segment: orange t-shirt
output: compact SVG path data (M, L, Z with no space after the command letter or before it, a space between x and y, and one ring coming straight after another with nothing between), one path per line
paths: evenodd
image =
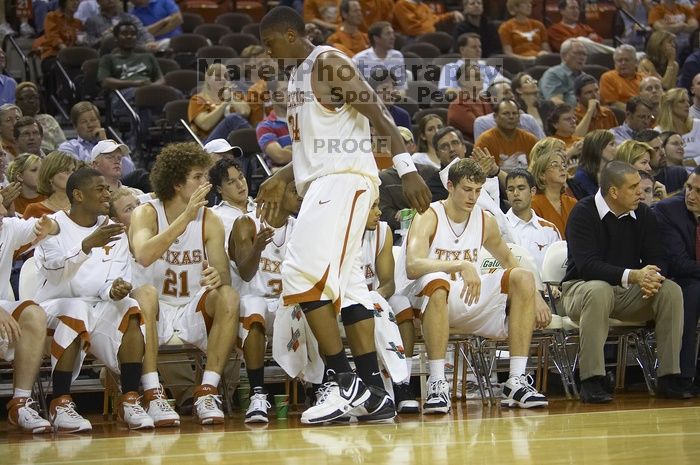
M565 194L562 194L561 199L561 214L555 210L555 209L543 193L539 193L532 197L532 208L538 216L554 224L560 232L564 240L566 239L565 235L566 225L569 215L574 206L577 202L576 199Z
M45 206L41 201L37 201L29 204L25 207L23 218L40 218L44 215L51 215L57 212Z
M596 34L592 40L598 42L602 42L602 38L589 26L582 23L577 23L573 28L561 22L559 22L551 26L547 29L548 41L553 52L559 52L562 43L567 39L579 37L589 37L590 34Z
M327 43L343 52L351 57L360 52L370 47L370 45L367 33L359 31L353 34L351 34L345 31L342 25L337 31L329 36L326 40Z
M689 6L685 5L674 4L670 8L664 4L658 4L650 10L648 16L648 22L651 27L655 22L660 21L667 25L686 23L688 19L694 17L694 12Z
M34 203L41 202L47 198L46 196L39 194L38 196L31 199L28 199L20 195L14 202L15 212L23 216L24 218L24 213L26 209L30 204Z
M625 103L631 98L639 93L639 86L643 75L637 71L632 78L624 78L615 70L605 72L601 77L600 82L600 89L601 103L606 104L610 104L614 102L620 102Z
M211 112L215 107L214 103L208 100L201 94L196 94L190 98L188 109L188 117L191 128L196 135L204 140L208 136L211 131L207 131L200 127L195 123L195 119L201 112Z
M462 98L453 101L448 107L447 124L453 126L461 131L465 138L471 141L474 136L474 122L477 117L487 115L493 111L491 104L481 101L474 101L470 99Z
M424 34L436 31L435 25L440 22L445 21L452 17L452 13L445 13L440 15L436 15L427 4L411 2L407 0L399 0L394 4L393 14L394 25L397 31L407 36L415 37Z
M601 105L595 115L591 120L589 127L589 131L600 129L610 129L619 125L616 117L613 111ZM587 111L581 104L578 104L575 110L575 114L579 123Z
M45 31L43 35L34 40L32 48L35 50L41 50L41 59L57 56L60 50L59 43L68 46L75 46L77 39L77 32L83 30L83 26L82 22L76 19L66 17L61 11L50 11L45 18L44 27Z
M339 6L339 0L304 0L303 5L303 17L305 22L312 22L312 20L317 19L331 23L335 23L338 22Z
M496 163L500 166L505 162L512 164L516 163L516 158L519 165L527 166L529 153L538 140L535 136L528 132L518 128L515 129L515 134L512 138L508 138L496 127L483 132L475 143L475 147L487 148L489 152L495 159Z
M359 0L363 14L363 24L360 25L360 29L365 33L371 25L379 21L385 21L392 22L393 16L394 0Z
M560 136L555 134L555 135L551 136L565 142L565 145L567 149L571 147L573 144L582 139L582 137L574 135L573 135L566 137Z
M528 19L524 22L519 22L514 18L511 19L501 24L498 30L502 45L511 47L514 54L529 57L535 57L542 49L542 44L548 41L547 32L543 23L533 19Z

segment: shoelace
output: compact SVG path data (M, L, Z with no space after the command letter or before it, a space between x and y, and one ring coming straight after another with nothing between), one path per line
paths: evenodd
M321 387L318 392L319 397L316 405L322 404L328 397L330 394L333 386L337 386L336 382L331 381L331 382L324 383Z
M25 401L24 407L28 410L27 414L31 417L32 420L36 420L43 419L39 414L35 408L33 407L36 403L33 399L29 398Z
M57 406L56 409L57 414L60 412L64 413L73 419L78 420L84 419L75 409L77 405L72 401L62 406Z
M161 385L156 389L154 397L150 402L156 402L156 406L161 410L167 412L174 411L165 397L162 387Z
M124 402L125 405L129 407L133 410L135 414L140 415L147 415L141 404L141 397L138 397L134 403Z
M221 396L219 395L207 394L209 395L199 397L196 401L194 406L199 407L202 403L207 410L213 410L218 408L217 404L221 405L222 403Z
M535 382L531 375L527 374L529 375L521 375L520 380L519 378L520 384L520 385L528 391L531 392L537 392L535 388L531 385Z
M254 394L251 398L251 405L257 402L258 403L264 403L265 407L270 410L271 406L271 405L267 399L267 396L264 394Z

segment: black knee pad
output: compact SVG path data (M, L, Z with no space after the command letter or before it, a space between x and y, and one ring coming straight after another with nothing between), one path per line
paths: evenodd
M331 300L324 300L320 301L306 302L298 303L303 312L306 314L310 313L312 311L322 307L331 303Z
M367 308L360 304L355 304L341 309L341 318L344 326L349 326L364 320L368 319L373 318L373 311Z

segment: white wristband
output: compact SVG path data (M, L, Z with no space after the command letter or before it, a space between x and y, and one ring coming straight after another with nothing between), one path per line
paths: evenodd
M393 165L397 172L400 178L406 174L412 172L416 172L417 170L413 162L410 154L406 152L404 153L398 154L392 157Z

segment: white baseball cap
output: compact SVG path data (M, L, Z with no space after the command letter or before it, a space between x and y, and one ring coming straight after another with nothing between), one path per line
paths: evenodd
M216 153L217 154L226 153L232 151L234 156L238 157L243 156L243 152L241 148L237 146L231 146L226 139L221 138L219 139L215 139L205 144L203 148L210 154Z
M115 152L118 148L121 152L122 156L127 156L130 152L129 148L124 144L120 144L113 140L109 139L105 139L98 142L94 147L91 152L89 161L92 162L100 155Z

